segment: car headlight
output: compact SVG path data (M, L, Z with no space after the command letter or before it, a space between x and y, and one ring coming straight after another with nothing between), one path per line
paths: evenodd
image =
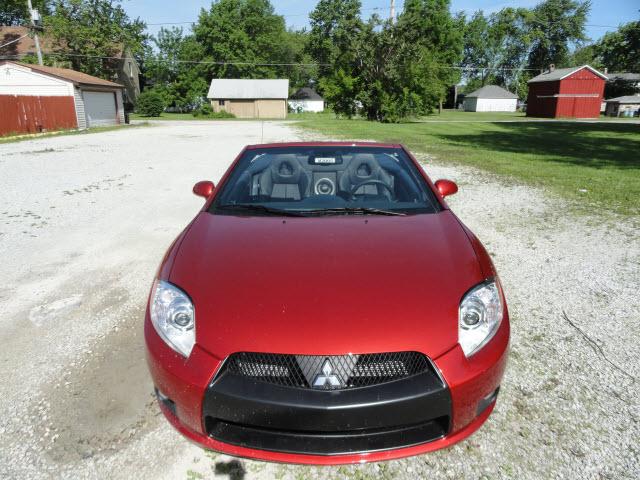
M477 351L492 338L501 323L503 315L503 307L500 293L495 281L491 280L478 285L467 293L461 301L459 309L458 341L466 356L468 357Z
M186 294L170 283L159 280L154 283L150 304L150 316L152 324L159 335L170 347L185 357L189 356L195 342L195 314L193 304Z

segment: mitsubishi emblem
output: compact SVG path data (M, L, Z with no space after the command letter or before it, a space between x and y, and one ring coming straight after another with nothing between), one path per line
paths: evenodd
M316 377L313 383L313 387L316 388L337 387L341 386L341 383L337 376L333 374L333 367L331 363L327 357L324 362L322 366L322 371Z

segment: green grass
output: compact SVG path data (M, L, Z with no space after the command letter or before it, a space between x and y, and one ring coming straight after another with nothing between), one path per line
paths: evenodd
M510 176L529 184L546 187L566 197L577 200L575 204L578 210L592 211L596 208L628 215L640 215L640 125L631 123L590 123L574 121L534 122L529 121L502 123L494 121L505 114L495 113L479 114L460 112L446 112L441 118L449 120L468 118L473 121L435 123L436 114L412 123L396 124L383 124L361 120L336 119L332 114L289 116L300 119L298 125L306 129L336 138L359 140L368 139L379 141L404 143L413 152L430 154L439 162L473 166L497 174ZM492 119L488 122L477 122L480 117ZM519 114L506 114L515 117Z
M0 137L0 144L13 143L30 140L60 136L81 135L106 132L110 131L148 126L151 125L147 122L142 123L138 123L134 125L119 125L99 127L95 127L82 130L61 130L38 134L24 134Z

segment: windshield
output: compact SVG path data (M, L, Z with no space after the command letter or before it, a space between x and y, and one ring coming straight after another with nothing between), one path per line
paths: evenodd
M256 149L247 150L237 164L210 209L217 213L308 216L315 215L375 214L388 215L400 215L435 212L438 208L438 203L422 177L404 151L398 148L335 146L297 146L291 147Z

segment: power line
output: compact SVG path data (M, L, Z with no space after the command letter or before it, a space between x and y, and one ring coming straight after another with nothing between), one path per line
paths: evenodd
M6 43L1 45L0 44L0 48L3 48L7 46L17 42L28 36L30 34L26 34L22 36Z
M218 65L222 66L226 65L237 66L294 66L303 67L326 66L333 66L329 63L321 63L281 62L260 62L238 61L224 61L204 60L194 61L155 57L153 61L182 64L203 65ZM540 68L520 68L498 67L484 67L462 66L435 64L434 67L445 69L452 69L464 71L540 71ZM107 56L67 53L48 53L45 55L63 57L72 57L89 58L111 60L121 60L123 57L115 56ZM23 55L1 56L0 59L8 60L24 57L28 55L22 54Z

